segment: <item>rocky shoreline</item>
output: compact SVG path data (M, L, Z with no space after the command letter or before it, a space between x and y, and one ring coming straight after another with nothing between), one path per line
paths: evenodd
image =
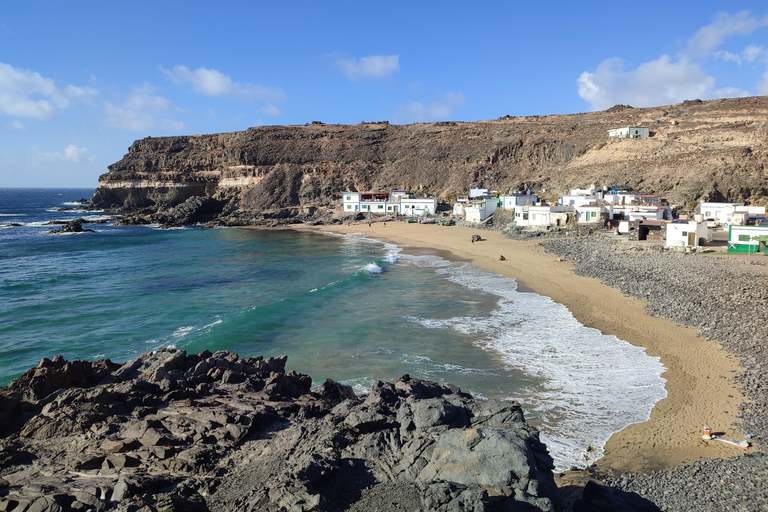
M706 255L686 254L677 252L641 251L608 233L596 236L573 238L547 238L540 243L546 251L575 263L574 272L582 276L598 278L605 284L644 301L650 314L670 319L680 324L701 329L701 335L717 341L722 347L739 357L743 371L735 377L748 402L739 406L742 433L754 435L749 455L723 459L708 459L667 471L648 475L628 474L594 474L595 478L617 489L639 494L664 510L675 511L703 510L718 511L762 511L768 502L768 457L764 453L768 436L768 394L764 383L768 372L768 347L765 327L768 323L768 273L766 263Z
M368 396L357 398L351 388L328 380L313 392L309 376L285 370L286 358L241 358L225 351L187 355L184 351L164 349L121 365L106 360L66 362L63 358L46 359L0 391L0 510L16 512L73 510L178 511L442 510L528 510L555 511L563 509L552 472L553 462L535 429L525 422L521 407L516 402L474 399L456 387L403 377L395 383L375 382Z

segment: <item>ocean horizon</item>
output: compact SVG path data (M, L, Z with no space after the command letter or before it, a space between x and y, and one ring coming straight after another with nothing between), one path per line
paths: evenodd
M647 420L654 404L666 395L661 362L626 342L580 324L565 307L542 295L518 291L516 281L462 262L450 262L434 254L408 254L399 246L361 236L326 235L308 231L236 228L204 229L197 227L162 229L158 226L114 226L111 222L84 225L96 232L64 235L48 234L50 220L107 219L106 212L63 210L92 195L93 189L0 189L0 338L0 385L5 385L44 358L60 354L69 360L106 358L123 363L144 352L170 346L193 353L206 349L235 351L242 357L288 355L287 368L311 375L315 387L330 378L352 386L361 395L378 379L393 381L403 375L457 385L477 397L516 400L522 404L528 421L539 429L560 470L589 465L602 455L602 448L610 435L630 424Z

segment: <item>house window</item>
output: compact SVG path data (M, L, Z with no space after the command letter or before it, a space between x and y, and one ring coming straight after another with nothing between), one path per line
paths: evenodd
M739 235L738 236L738 240L747 242L750 241L750 235L747 235L741 234Z
M352 205L347 205L347 209L352 209Z
M384 208L384 206L382 205L378 205L378 209L380 210Z

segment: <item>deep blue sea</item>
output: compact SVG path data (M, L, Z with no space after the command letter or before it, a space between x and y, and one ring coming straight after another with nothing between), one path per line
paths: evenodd
M457 385L477 396L520 400L528 420L539 428L560 469L588 464L599 457L609 436L631 423L647 420L654 403L666 395L660 361L623 341L579 324L566 308L539 294L517 292L515 281L464 263L452 263L431 254L405 254L400 247L359 236L335 236L288 230L261 230L240 228L163 230L156 226L117 227L110 224L86 224L97 232L66 235L48 234L50 220L106 216L103 212L57 211L93 194L93 189L0 189L0 385L5 385L42 359L59 354L70 360L108 358L122 363L145 351L171 346L193 353L204 349L237 351L242 357L288 355L288 368L311 375L316 385L331 377L365 392L375 379L395 380L404 374Z

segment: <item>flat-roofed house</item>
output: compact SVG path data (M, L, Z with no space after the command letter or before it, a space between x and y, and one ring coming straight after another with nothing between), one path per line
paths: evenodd
M674 220L666 225L666 240L665 245L669 247L676 247L680 248L691 247L700 247L705 240L711 240L711 233L705 221L687 220Z
M766 253L766 243L768 243L768 226L761 225L755 226L743 226L730 224L729 229L729 238L727 252L732 253Z
M625 127L614 129L608 130L609 138L648 138L650 135L650 131L648 127L637 127L631 126L629 127Z

